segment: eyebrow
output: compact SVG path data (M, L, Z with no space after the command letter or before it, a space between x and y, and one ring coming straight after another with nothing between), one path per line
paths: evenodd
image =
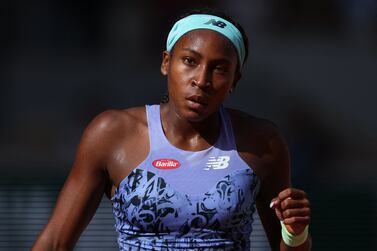
M184 48L181 50L188 51L201 57L201 54L198 52L192 49L188 48Z
M214 60L214 62L222 64L231 64L231 61L226 58L222 58ZM196 55L200 57L202 57L202 55L198 52L192 49L188 48L182 48L182 50L187 51Z

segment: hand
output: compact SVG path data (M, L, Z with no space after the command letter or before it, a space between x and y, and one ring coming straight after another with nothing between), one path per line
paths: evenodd
M270 207L275 209L275 212L280 221L283 221L288 231L293 235L297 235L303 232L305 228L310 222L310 205L309 201L305 192L301 190L292 188L288 188L279 193L278 197L274 198L271 202Z

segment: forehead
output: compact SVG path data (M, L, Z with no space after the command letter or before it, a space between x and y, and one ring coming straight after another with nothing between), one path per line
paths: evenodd
M231 41L223 35L215 31L207 29L196 29L198 30L193 30L187 33L180 38L174 46L174 50L184 49L184 48L196 51L202 54L210 54L214 56L219 56L228 58L230 60L237 60L238 55L236 49Z

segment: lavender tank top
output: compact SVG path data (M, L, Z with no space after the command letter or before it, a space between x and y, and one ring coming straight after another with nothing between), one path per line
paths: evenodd
M260 185L260 181L252 169L242 160L237 151L230 119L225 109L220 108L221 125L220 134L215 144L209 148L201 151L188 151L177 148L168 141L161 126L160 109L159 105L146 106L149 133L150 149L147 158L128 175L121 182L112 198L112 202L119 247L121 251L166 250L250 250L249 238L252 231L253 214L255 210L255 202Z

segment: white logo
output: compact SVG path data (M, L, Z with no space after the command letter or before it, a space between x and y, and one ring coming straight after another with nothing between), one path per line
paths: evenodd
M229 156L220 156L218 157L210 157L207 163L206 164L206 168L203 169L206 170L210 170L211 168L215 170L220 169L224 169L228 167L229 166L229 162L230 158Z

